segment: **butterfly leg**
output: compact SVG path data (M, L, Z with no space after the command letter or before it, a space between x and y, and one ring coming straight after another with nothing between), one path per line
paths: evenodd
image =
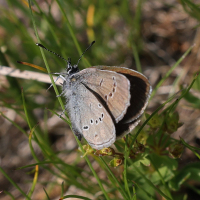
M60 74L66 75L63 73L49 73L47 74L51 74L62 75Z
M59 78L60 78L64 80L65 82L66 79L61 75L59 75L54 81L55 84L56 82ZM48 87L47 92L53 85L52 83L49 88Z
M63 115L67 108L65 108L59 116L61 119L62 114Z
M61 94L56 96L57 97L58 97L62 96L65 92L64 90Z

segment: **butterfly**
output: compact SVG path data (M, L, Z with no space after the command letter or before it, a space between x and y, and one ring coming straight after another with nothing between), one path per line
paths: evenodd
M148 79L143 74L131 69L115 66L95 66L79 71L78 64L83 54L95 43L93 42L85 51L79 59L76 65L71 65L71 59L66 60L68 64L66 72L62 73L55 73L59 75L55 81L56 82L60 77L63 81L62 88L63 89L61 94L66 98L66 103L65 108L71 121L72 130L80 141L83 136L92 148L99 150L110 146L118 139L129 133L137 126L140 121L140 117L143 113L147 105L152 89ZM57 54L47 49L43 45L39 44L37 45L41 47L57 55Z

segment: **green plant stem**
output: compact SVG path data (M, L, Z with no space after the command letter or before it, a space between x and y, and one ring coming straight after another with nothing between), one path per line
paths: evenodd
M28 194L28 195L31 199L31 197L35 189L36 184L38 179L39 168L38 164L35 168L35 172L33 181L32 185Z
M10 196L11 200L15 200L15 197L9 192L4 190L3 192L9 196Z
M61 46L61 44L57 36L56 35L54 30L53 29L52 25L50 21L47 17L43 12L39 5L38 4L36 0L33 0L33 1L37 8L40 12L48 24L49 26L49 28L56 42L59 47Z
M164 103L157 108L148 118L147 120L146 118L146 120L138 130L136 134L134 136L132 141L130 145L131 148L132 146L134 143L136 139L144 127L153 116L161 109L174 98L173 96L171 97ZM131 149L130 147L129 150L129 155L131 150Z
M149 199L153 200L152 195L146 190L142 187L137 184L137 183L133 181L134 185L136 185L138 189L139 189L144 192L148 197L149 195ZM136 198L134 199L136 200ZM134 191L135 191L135 190L134 189Z
M80 57L82 55L82 51L76 38L73 30L66 15L64 10L59 1L60 0L56 0L57 3L62 13L62 16L63 14L65 21L66 19L67 26L70 32L72 38L78 51ZM87 60L84 60L85 65L86 67L90 67L91 66Z
M126 193L122 186L115 176L110 169L107 164L102 157L99 157L100 159L103 163L106 168L112 177L118 185L122 195L124 199L129 199L129 198Z
M104 188L99 178L91 164L86 154L84 157L89 167L96 179L104 195L107 200L110 200L110 198L109 198L107 193ZM81 143L75 135L75 138L84 156L85 152L86 151L84 151Z
M50 200L50 198L48 194L45 189L44 187L43 189L44 191L48 200Z
M141 26L141 11L143 0L138 0L137 3L137 5L135 15L134 17L131 37L132 45L131 44L132 48L132 49L136 65L136 67L137 71L142 72L141 64L140 61L138 51L139 48L138 47L141 43L141 36L140 32Z
M60 96L59 97L59 93L56 86L51 73L50 69L45 56L43 49L40 46L40 49L43 59L45 63L46 68L48 72L52 83L56 94L58 96L58 100L63 110L65 109L65 108ZM34 29L38 43L41 43L40 40L37 29L34 18L33 19L33 15L32 13L30 0L28 0L29 4L29 8L31 15L31 17ZM69 119L67 119L68 121L69 123Z
M62 199L65 200L63 199L73 198L87 200L91 200L91 199L83 196L75 195L65 195L67 196L63 196Z
M173 198L170 192L169 188L165 182L159 170L156 165L150 157L150 160L153 166L156 170L159 176L161 181L162 181L164 187L167 192L168 196L173 200Z
M135 187L133 184L133 195L132 200L137 200Z
M190 188L199 195L200 195L200 189L197 189L199 188L192 186L194 185L189 184L186 182L183 184Z
M124 170L123 174L124 180L125 189L127 193L128 194L130 199L131 199L131 196L130 191L128 186L127 175L127 165L128 153L127 142L128 136L124 137L126 138L125 148L124 153Z
M135 170L144 178L142 179L146 179L145 180L149 185L150 186L162 196L168 200L173 200L167 196L160 190L155 186L154 185L149 179L148 180L144 174L142 174L142 173L136 166L132 165Z
M61 187L61 196L63 196L64 192L64 182L62 182Z
M13 121L7 117L0 111L0 116L2 116L10 122L20 131L25 135L28 136L26 132L27 131L25 131L17 124Z
M143 128L154 115L169 102L175 97L173 96L171 97L164 103L155 110L142 125L134 136L134 137L130 146L132 146L134 143L136 139L140 133ZM177 100L176 98L176 101L171 105L172 107L176 105L189 91L196 80L198 76L199 75L196 75L193 80L189 87L186 90ZM130 147L129 149L129 155L130 153Z
M183 55L170 69L166 74L156 86L151 95L150 100L154 97L158 89L162 84L169 76L172 72L184 59L189 53L195 45L192 45Z
M196 151L200 151L200 148L194 147L188 144L180 137L180 139L183 145L187 147L189 149L196 155L199 160L200 158L199 152L198 154Z
M137 71L142 72L141 64L140 61L137 48L135 44L133 42L132 46L133 54L135 59L136 67Z
M22 195L28 199L31 200L29 196L27 196L27 194L23 192L19 186L9 177L3 169L4 168L0 167L0 171L12 185L19 190Z
M102 191L106 198L107 199L109 199L108 195L107 194L107 193L103 187L102 183L101 182L93 168L87 156L88 155L84 156L84 158L86 161L90 169L97 180L98 183ZM78 143L80 149L83 155L85 154L85 151L84 151L81 143L76 136L75 134L74 136L75 138L77 143ZM66 121L63 117L62 119L65 121ZM71 129L71 124L70 127Z

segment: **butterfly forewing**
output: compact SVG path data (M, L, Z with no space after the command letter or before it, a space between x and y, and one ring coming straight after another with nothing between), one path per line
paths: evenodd
M111 115L112 115L116 122L120 121L126 113L128 106L129 108L130 102L130 98L131 98L129 90L130 90L130 85L129 81L124 75L111 71L105 70L105 71L94 68L88 68L87 71L91 73L87 78L82 81L86 86L100 96L101 98L106 104L109 110ZM85 73L83 69L80 73Z
M125 123L129 123L132 122L140 117L144 111L147 105L152 89L152 88L146 76L134 70L126 68L114 66L94 66L98 69L102 71L106 71L108 70L116 72L122 74L129 80L130 84L130 89L129 91L131 95L130 104L130 105L127 110L127 111L122 120L124 124Z

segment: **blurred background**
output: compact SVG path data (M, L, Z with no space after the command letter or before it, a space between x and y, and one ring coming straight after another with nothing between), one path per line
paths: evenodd
M99 65L116 66L121 66L140 71L146 75L154 88L159 81L193 44L195 45L190 52L160 87L155 95L149 103L147 112L151 114L154 110L171 96L190 84L195 74L199 72L200 56L199 52L200 38L199 24L200 16L199 1L192 2L180 0L156 1L151 0L125 1L114 0L106 1L93 1L87 0L83 1L43 0L32 0L32 10L33 16L41 42L44 46L66 58L71 57L73 65L77 62L80 55L94 39L96 42L84 56L79 65L81 69L86 67ZM81 173L80 168L88 172L87 179L90 172L84 160L77 151L77 145L69 126L46 108L53 110L58 113L62 111L53 88L46 92L49 84L41 82L2 75L0 69L0 166L21 189L26 193L30 190L34 173L29 173L31 168L15 170L20 167L36 163L31 152L27 135L30 131L24 112L21 91L22 86L31 127L35 126L39 122L36 134L40 143L32 141L34 151L41 162L44 158L43 151L54 152L67 165L73 166L75 171ZM21 65L16 61L28 62L46 68L39 48L34 44L38 42L35 34L27 0L0 0L0 65L16 69L45 73L29 66ZM188 143L194 146L199 146L200 142L200 91L200 78L198 78L191 90L191 96L182 100L177 108L180 116L180 121L185 124L173 134L174 138L182 137ZM47 199L43 187L45 187L51 199L57 199L60 194L60 185L63 180L60 171L57 175L53 174L59 172L51 165L45 165L46 168L40 167L39 178L32 199ZM98 192L98 187L95 181L89 186L82 180L76 181L71 178L65 180L68 194L77 194L93 198L92 190ZM0 199L4 200L15 199L24 199L19 190L11 184L4 175L0 172L0 191L5 191L0 194ZM46 51L45 53L51 72L63 72L66 67L66 62ZM196 161L197 159L192 152L186 149L179 161L179 168L187 163ZM199 195L188 187L183 191L188 194L188 199L199 199ZM103 180L106 180L106 175L92 158L93 166ZM120 174L123 169L117 168L115 172ZM70 167L65 166L70 173Z

